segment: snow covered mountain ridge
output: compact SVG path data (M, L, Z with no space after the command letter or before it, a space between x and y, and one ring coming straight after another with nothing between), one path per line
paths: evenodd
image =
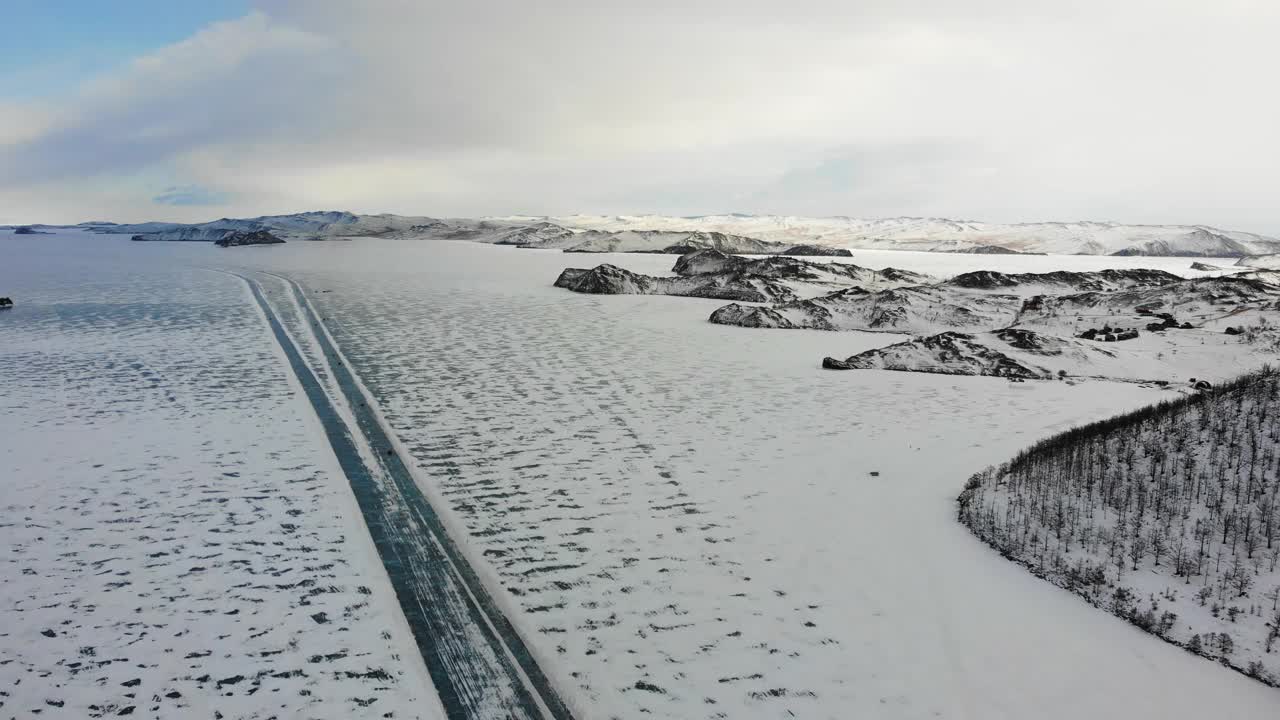
M817 218L791 216L730 214L687 217L646 215L600 216L581 215L532 218L502 218L509 221L547 221L573 228L617 231L642 228L652 230L704 230L744 235L775 242L804 242L858 249L886 249L943 252L967 251L984 245L1022 252L1061 254L1194 256L1236 257L1280 252L1280 239L1249 232L1225 230L1205 225L1139 225L1092 221L1020 223L1008 224L940 218L901 217L869 219L840 216Z
M865 219L839 216L820 218L768 215L713 215L690 217L627 215L514 216L445 219L387 214L361 215L343 211L326 211L236 219L227 218L199 224L155 223L92 226L99 232L149 235L152 240L215 240L227 232L268 230L287 239L376 236L416 239L456 239L537 247L611 252L660 251L662 244L677 244L683 236L732 238L744 248L722 247L729 252L772 252L771 248L805 245L850 249L879 249L942 252L1003 251L1060 254L1236 257L1280 253L1280 239L1254 233L1221 229L1205 225L1136 225L1092 221L1007 224L912 217Z

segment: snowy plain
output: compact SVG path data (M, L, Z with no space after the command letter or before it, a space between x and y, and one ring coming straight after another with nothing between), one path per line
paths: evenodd
M0 565L0 717L315 718L391 714L397 718L444 718L344 477L240 280L98 237L64 235L1 240L0 287L18 303L0 319L0 542L8 551Z
M831 374L816 361L893 343L885 334L748 330L705 322L720 301L648 296L581 296L551 287L560 270L583 261L560 253L451 242L360 240L221 250L202 244L132 244L117 235L4 240L0 290L54 318L38 323L0 316L6 520L0 530L35 574L6 573L4 611L46 612L47 597L79 591L87 572L61 552L104 552L72 529L99 524L60 517L75 502L109 513L101 496L130 490L114 469L131 468L153 486L176 483L188 493L131 509L143 524L161 522L205 485L234 494L242 481L288 496L288 468L325 477L294 500L303 511L292 523L333 542L359 518L262 326L243 292L198 268L212 266L278 273L301 283L433 493L446 500L452 521L519 629L579 717L886 718L1275 717L1280 693L1141 633L1007 562L955 521L955 497L969 476L1047 434L1156 401L1165 394L1129 383L1009 383L999 379L869 371ZM30 615L0 640L17 657L0 667L6 711L65 686L66 705L111 702L125 689L65 669L80 645L129 643L134 606L98 604L95 620L61 645L38 634L45 615ZM376 705L423 711L430 686L411 656L377 560L350 538L330 548L343 560L335 587L372 589L363 630L341 634L350 655L393 676ZM1154 266L1189 276L1189 258L973 256L855 250L852 263L947 275L980 268L1012 271ZM264 594L253 607L299 647L253 666L290 670L308 653L338 645L288 594ZM240 635L219 639L225 618L191 613L177 601L140 614L208 636L227 668L248 651ZM260 713L304 718L316 696L340 703L369 695L317 675L270 697L282 707ZM158 588L188 584L187 565L147 567L146 541L133 535L112 540L120 566ZM164 363L160 385L189 393L170 401L147 375L119 377L89 358L105 353ZM57 307L93 292L148 308L130 310L132 336L111 319ZM145 687L198 671L171 668L163 647L141 645L130 662L154 664ZM651 275L669 272L671 256L605 255L590 258ZM250 717L262 695L231 698L188 681L182 691ZM217 452L261 452L239 478L224 478ZM224 605L238 579L227 566L201 579ZM210 310L166 324L167 307L183 299ZM59 535L22 519L17 514L61 520ZM67 443L83 426L112 441Z

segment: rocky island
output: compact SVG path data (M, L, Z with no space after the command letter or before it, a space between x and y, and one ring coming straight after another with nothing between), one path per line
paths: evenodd
M282 244L284 240L265 230L255 231L233 231L214 242L217 247L232 247L253 245Z
M861 291L927 282L930 278L921 274L891 269L876 271L850 264L811 262L784 256L746 258L712 249L702 249L682 255L673 266L674 277L658 277L639 274L608 264L589 269L569 268L562 272L554 285L576 292L592 294L658 294L731 300L739 302L791 302L839 289L857 288Z

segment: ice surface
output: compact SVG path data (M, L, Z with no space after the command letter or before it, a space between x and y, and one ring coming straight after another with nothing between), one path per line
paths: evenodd
M0 542L8 551L1 564L0 713L7 717L109 717L127 713L146 717L323 718L392 712L400 718L443 716L342 474L321 439L317 422L291 382L241 281L111 241L40 237L37 241L5 242L0 284L17 302L0 320L0 481L3 492Z
M823 356L844 357L900 339L877 334L748 330L705 322L719 301L650 296L583 296L550 286L568 262L561 253L448 242L361 240L220 251L208 246L137 244L107 236L86 241L130 268L166 266L185 279L198 275L183 268L213 263L282 273L301 282L427 483L448 502L452 523L578 717L887 718L1275 717L1278 692L1148 636L1002 559L955 522L955 497L970 474L1053 432L1157 400L1162 394L1130 384L1084 382L1076 386L871 371L831 374L817 366ZM183 356L210 379L206 394L179 397L181 410L106 450L77 447L69 456L129 456L131 468L177 442L167 436L203 433L226 453L239 441L273 447L285 428L304 426L306 408L282 388L281 366L269 367L269 337L247 321L235 332L220 322L182 324L184 334L130 351ZM44 361L67 369L23 381L24 427L0 438L5 460L37 473L39 435L51 446L64 430L33 419L63 417L65 402L110 396L100 368L33 355L43 343L70 356L96 341L123 353L129 348L93 321L65 321L92 334L79 341L70 329L22 335L23 357L11 360L13 319L0 317L6 383ZM1187 259L988 256L856 252L849 261L869 267L898 266L940 276L981 268L1017 271L1157 266L1190 276ZM173 297L213 296L222 315L249 318L247 300L190 283L148 292L160 324ZM398 679L378 704L413 690L406 658L393 665L375 631L343 634ZM59 469L39 476L77 497L120 483L113 476ZM40 584L67 561L42 551L21 586L23 598L68 591L68 582ZM648 274L668 273L671 256L610 255L592 259ZM105 287L100 266L72 258L76 293ZM32 634L28 661L51 669L62 656ZM65 501L29 490L28 514L51 516ZM282 633L307 615L288 616L290 597L267 597ZM22 670L18 698L40 698L49 681ZM63 378L90 378L90 386L36 401ZM291 468L296 453L321 454L300 434L282 449ZM296 689L271 695L281 714L299 713ZM7 270L0 288L21 303L35 302ZM319 684L336 705L363 694ZM82 696L106 697L118 689L85 681ZM217 464L183 445L173 446L187 462ZM344 574L378 571L371 557L368 566L342 565ZM53 303L64 290L51 282L40 303ZM97 613L133 623L132 608ZM321 524L341 507L295 520ZM264 463L261 482L288 478ZM5 247L38 248L42 237ZM181 584L176 571L155 582ZM123 625L98 632L123 638ZM205 621L182 614L173 625ZM392 625L388 611L368 618ZM390 599L372 583L374 601Z

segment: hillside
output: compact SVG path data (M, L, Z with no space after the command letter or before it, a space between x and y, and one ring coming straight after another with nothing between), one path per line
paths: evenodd
M204 223L188 224L159 222L119 225L93 224L96 232L146 235L148 239L214 241L227 232L267 230L287 239L322 239L334 237L392 237L402 239L447 239L583 252L683 252L706 247L742 254L822 255L834 250L876 249L985 254L1057 254L1243 257L1280 252L1280 239L1247 232L1226 230L1202 225L1132 225L1089 221L1004 224L931 218L862 219L846 217L811 218L787 216L723 215L688 217L654 216L518 216L447 219L387 214L361 215L343 211L320 211L246 218L226 218Z
M1237 257L1280 252L1280 239L1249 232L1225 230L1205 225L1136 225L1094 221L1017 223L1007 224L939 218L906 217L871 219L844 217L809 217L733 214L684 217L646 215L628 216L602 216L580 215L543 218L511 217L505 221L548 220L567 227L589 230L619 231L623 230L710 231L744 235L768 241L787 243L809 243L848 248L910 250L941 252L1005 252L1067 254Z
M1159 270L1139 270L1008 274L989 271L968 272L942 282L878 289L855 285L822 295L766 305L729 304L711 313L711 323L756 328L889 332L919 336L843 359L825 358L823 366L830 369L871 369L1031 378L1087 377L1180 383L1195 375L1219 379L1254 368L1269 360L1280 346L1280 275L1266 271L1186 280Z
M836 289L856 289L860 292L875 289L922 283L932 279L920 274L891 269L877 271L849 264L813 262L790 257L774 256L746 258L712 249L701 249L679 256L672 269L674 278L643 275L607 263L590 269L566 268L553 284L557 287L588 294L656 294L729 300L740 302L789 302L822 295Z
M999 552L1046 579L1149 632L1271 684L1280 682L1280 372L1266 368L1218 388L1075 429L1039 442L1004 465L973 476L959 499L959 520Z
M283 238L309 239L350 236L376 236L408 231L412 227L432 220L427 218L392 215L358 215L343 211L318 211L285 215L263 216L248 218L225 218L205 223L189 224L154 222L94 227L95 231L102 233L135 235L144 240L167 241L202 241L213 242L233 232L252 232L265 230Z
M1280 270L1280 254L1267 254L1240 258L1235 265L1250 268L1272 270Z

